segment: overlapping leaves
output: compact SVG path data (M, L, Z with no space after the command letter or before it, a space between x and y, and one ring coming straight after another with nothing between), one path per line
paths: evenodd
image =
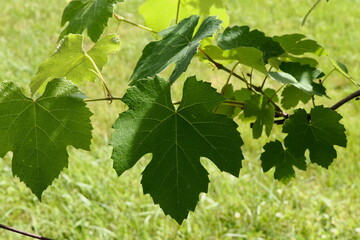
M183 20L178 24L166 30L161 34L164 38L162 40L150 43L144 48L143 53L136 66L131 78L132 81L148 77L153 77L159 73L172 63L175 63L176 66L169 79L170 82L174 82L183 72L185 72L191 60L196 53L200 45L200 41L207 37L211 37L216 32L220 26L221 20L216 19L216 17L209 17L205 19L194 36L193 35L195 28L198 24L199 16L194 15Z
M83 39L82 35L70 34L64 38L53 55L43 63L39 67L38 71L32 80L30 86L32 93L35 93L41 86L45 82L54 78L66 77L76 83L79 83L85 80L90 81L94 81L97 76L95 73L97 68L101 71L108 61L108 56L120 49L120 43L116 34L110 35L102 39L94 45L92 49L87 52L83 49Z
M19 86L11 82L5 82L0 85L0 136L0 156L4 156L8 151L13 151L13 155L12 166L13 174L18 176L32 191L40 200L42 193L68 164L67 146L71 145L75 147L90 150L91 131L92 127L90 121L91 112L86 107L83 100L84 96L72 82L62 79L55 79L49 83L43 95L39 98L35 100L27 97L23 94Z
M208 83L197 81L195 77L188 78L185 83L181 103L177 109L174 108L170 94L170 83L157 76L152 78L136 81L135 87L129 88L123 99L130 109L120 115L113 127L115 129L110 143L113 147L113 153L114 167L119 175L131 167L146 153L153 153L152 159L144 171L142 182L144 193L149 193L157 204L168 214L180 223L187 217L189 211L194 211L200 192L207 192L209 180L207 172L200 162L200 157L205 157L213 161L218 168L237 177L242 164L243 155L240 148L243 143L237 130L237 124L225 115L213 113L213 110L225 99Z

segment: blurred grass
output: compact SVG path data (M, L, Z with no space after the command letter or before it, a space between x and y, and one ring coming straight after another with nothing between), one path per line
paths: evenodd
M92 119L94 127L91 153L69 147L69 166L44 194L42 203L11 173L11 153L0 160L0 223L31 232L58 239L265 239L360 239L360 183L359 142L360 136L358 114L360 110L360 103L351 102L339 110L344 117L342 123L346 126L349 141L347 150L338 148L338 157L328 170L315 166L310 166L307 172L297 172L297 177L286 186L274 181L272 172L264 174L261 169L259 159L262 144L269 140L252 141L248 126L241 123L239 127L246 145L242 148L246 159L239 179L220 172L208 160L201 160L210 172L209 194L202 194L195 212L180 226L164 214L158 206L153 205L151 197L143 195L140 183L141 173L149 159L145 157L132 169L119 178L112 169L111 150L107 145L112 123L125 106L120 101L110 105L106 103L92 103L88 105L94 113ZM355 77L360 76L360 46L357 42L360 37L360 9L358 0L331 1L320 5L310 16L305 27L300 27L302 18L314 1L265 0L253 1L249 0L233 1L228 0L232 24L247 25L264 31L269 35L299 32L317 40L332 56L348 65L351 74ZM59 24L62 11L66 4L65 0L32 1L12 0L3 2L0 11L0 81L16 81L27 85L38 67L55 49L57 37L61 30ZM122 50L112 57L104 72L114 95L123 96L130 76L143 47L153 37L147 33L123 23L119 24L112 20L107 32L117 31L122 40ZM329 104L340 99L356 89L339 75L334 75L326 82L331 99L324 102ZM194 62L185 75L199 74L199 79L211 81L217 86L226 81L226 75L212 70L207 64ZM135 12L141 1L134 0L118 5L117 12L125 17L141 23L142 19ZM82 84L82 90L92 98L103 95L99 82ZM12 233L0 229L0 239L25 239ZM271 139L281 132L276 128ZM175 85L181 87L181 80ZM179 98L179 90L174 93Z

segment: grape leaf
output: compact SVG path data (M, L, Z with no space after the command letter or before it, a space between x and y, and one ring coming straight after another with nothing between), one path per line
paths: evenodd
M265 127L265 133L269 136L271 132L274 120L275 110L274 106L270 103L268 98L262 95L258 94L250 95L250 99L245 101L244 112L244 116L247 118L256 116L256 120L252 126L252 130L254 139L261 137L264 125Z
M280 69L284 72L268 72L269 76L273 79L286 84L290 84L308 93L316 94L317 95L322 96L326 95L325 89L322 84L316 83L315 84L314 80L324 76L322 71L309 65L301 65L300 63L288 62L284 62L280 65Z
M133 84L136 80L148 77L153 77L159 73L172 63L177 64L169 79L172 84L183 72L185 72L191 60L196 53L200 45L200 41L205 38L213 35L217 31L222 21L215 18L217 17L210 17L206 18L194 36L193 37L194 30L197 25L200 17L195 15L181 21L180 23L164 31L162 35L165 37L162 40L150 43L144 48L143 53L137 64L131 78Z
M284 109L289 109L293 107L296 107L300 101L305 104L311 99L311 95L291 85L285 87L282 93L282 97L281 101L282 107L286 108Z
M139 13L144 17L146 25L147 26L156 31L161 31L166 28L175 23L175 19L177 15L178 0L147 0L139 9ZM203 21L205 17L212 16L216 16L223 21L223 26L227 28L229 21L229 16L226 9L224 0L209 0L205 1L201 0L181 0L179 8L179 16L178 21L188 17L192 15L200 15L201 17L200 21Z
M204 51L213 59L224 64L231 63L235 60L240 63L255 69L262 73L267 74L267 70L264 63L263 58L263 52L253 47L240 47L235 49L227 50L222 50L220 47L212 45L206 45ZM202 56L205 58L207 57Z
M310 158L311 162L316 163L321 166L327 168L337 156L334 145L345 147L347 143L344 126L339 122L342 117L339 113L328 108L324 108L323 106L317 106L311 110L309 117L304 109L299 109L285 121L283 128L283 132L288 134L285 139L285 146L296 156L304 156L305 151L307 148L310 152Z
M305 35L299 34L295 33L297 34L288 34L280 36L275 36L274 35L273 40L280 43L281 47L288 53L296 55L302 55L306 53L311 53L318 56L325 55L326 55L326 53L323 47L319 45L316 41L308 39L307 40Z
M182 102L176 110L173 106L170 91L170 83L157 76L154 78L150 78L137 81L135 85L129 89L122 99L130 109L121 114L113 126L114 131L109 144L114 147L112 157L114 161L114 168L119 175L133 166L144 154L153 153L153 158L144 171L142 181L144 194L150 193L155 203L160 205L164 212L180 223L186 218L189 212L195 210L200 192L207 192L209 180L207 172L200 162L200 157L205 157L213 161L220 170L238 176L242 163L243 156L240 147L244 144L237 130L237 124L231 119L224 115L212 112L224 99L209 83L197 81L195 77L190 77L185 81Z
M74 84L69 81L62 79L55 79L48 84L44 93L40 98L34 100L23 95L19 86L12 82L5 82L0 84L0 125L2 126L0 130L0 155L3 156L9 151L13 151L13 155L12 166L13 174L18 176L32 191L40 200L42 193L68 164L68 156L66 148L69 145L86 150L90 150L91 131L92 127L90 121L91 113L83 101L84 96Z
M284 183L288 183L295 175L293 165L302 170L306 170L306 164L304 156L298 157L294 157L288 150L284 150L281 142L277 140L274 142L269 142L263 147L265 151L262 154L260 158L262 162L262 167L264 172L268 172L271 168L275 167L274 178Z
M68 21L68 24L59 36L59 40L70 33L77 34L82 34L85 29L87 29L87 33L93 42L97 42L106 27L108 23L108 19L112 17L114 9L113 10L113 5L119 2L123 2L123 0L72 0L65 9L62 16L61 22L61 26L64 26Z
M99 70L101 71L108 61L108 55L112 54L120 49L120 43L116 34L109 35L96 43L91 50L86 53L83 48L82 43L83 38L81 35L69 34L60 43L55 53L51 57L41 64L36 74L32 80L30 86L32 93L35 93L41 86L45 82L54 78L66 77L70 80L76 83L79 83L85 80L90 81L94 81L97 76L91 69L95 71L95 67L92 61L93 60Z
M249 26L235 26L226 28L222 34L219 34L218 40L218 44L223 50L227 50L234 49L241 47L253 47L263 52L263 59L265 63L268 63L268 58L276 57L286 52L282 48L279 43L274 41L271 37L267 37L264 33L258 30L252 30L251 32Z

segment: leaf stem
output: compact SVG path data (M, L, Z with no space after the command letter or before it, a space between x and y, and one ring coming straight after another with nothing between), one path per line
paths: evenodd
M2 224L0 224L0 228L16 233L36 239L45 240L54 240L49 238L48 238L37 235L30 233L26 232L10 227L6 226Z
M180 10L181 0L178 0L177 9L176 15L176 19L175 23L177 24L179 19Z
M237 62L233 67L231 70L231 73L230 73L228 78L221 91L221 94L224 95L226 91L228 85L230 81L231 77L233 74L236 68L240 63L241 62Z
M150 28L140 24L138 24L127 19L115 13L114 14L115 19L119 20L117 21L122 21L137 27L139 28L155 34L158 34L158 32Z
M108 96L110 97L99 98L89 99L91 98L87 99L84 99L84 102L90 102L105 101L110 101L110 102L114 100L122 100L122 97Z
M111 91L110 90L107 85L105 80L101 72L97 66L94 60L86 53L85 54L86 58L91 62L94 68L95 69L89 69L96 74L99 78L101 80L106 92L108 97L112 97Z

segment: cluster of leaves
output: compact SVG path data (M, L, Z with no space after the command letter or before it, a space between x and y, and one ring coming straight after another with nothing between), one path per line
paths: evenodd
M197 0L148 0L139 8L147 25L144 29L153 28L152 32L158 32L158 40L149 43L144 49L131 77L130 87L121 99L130 109L120 114L113 126L114 130L109 144L113 147L112 157L115 169L119 176L134 165L145 154L152 153L152 160L144 170L141 183L145 194L149 193L155 202L168 214L180 223L194 210L201 192L207 192L209 182L208 173L200 162L200 157L207 157L221 170L238 177L243 159L241 148L243 144L236 121L250 121L254 139L261 138L264 128L266 136L270 136L275 122L281 123L285 138L267 143L261 156L262 167L265 172L275 167L274 178L286 183L295 176L294 166L302 170L309 164L305 156L308 149L311 162L327 168L336 157L335 145L346 147L345 129L340 122L341 116L333 109L322 106L314 106L309 112L297 106L308 107L307 103L316 97L327 96L322 80L326 76L318 67L318 58L327 55L324 49L316 42L300 34L293 34L271 37L258 30L252 30L247 26L226 27L228 22L224 1L218 0L201 1ZM68 156L66 150L67 145L89 150L91 137L90 113L84 101L85 95L79 91L77 84L99 78L107 89L107 99L113 99L101 72L110 54L120 50L120 39L114 34L100 38L114 12L114 5L123 0L72 0L63 12L62 25L66 25L60 36L61 41L54 54L40 66L30 85L33 97L26 97L16 83L0 83L1 155L13 150L13 171L40 199L43 192L67 165ZM199 81L195 76L186 78L183 89L183 97L178 107L173 103L170 92L171 86L187 69L193 57L211 63L217 68L228 72L245 87L237 89L227 81L220 93L207 82ZM84 51L82 44L84 30L95 44L91 50ZM175 62L175 67L167 81L158 75L171 64ZM330 59L336 69L346 77L352 80L343 64ZM243 65L242 74L236 74L237 65ZM256 74L265 80L259 82L254 78ZM221 25L227 29L217 35ZM226 65L233 66L231 71ZM162 14L156 14L161 8ZM164 16L164 8L168 14ZM275 85L278 89L270 88Z

